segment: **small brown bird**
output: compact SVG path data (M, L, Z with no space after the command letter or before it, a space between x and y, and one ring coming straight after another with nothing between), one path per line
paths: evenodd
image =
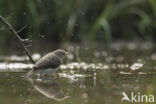
M28 73L27 72L25 76L27 77L29 76L34 72L40 72L42 74L48 74L53 72L56 71L56 67L57 68L61 65L62 61L62 60L65 56L67 53L66 51L59 49L57 50L56 50L45 55L35 63L35 66L34 64L32 71L31 69Z

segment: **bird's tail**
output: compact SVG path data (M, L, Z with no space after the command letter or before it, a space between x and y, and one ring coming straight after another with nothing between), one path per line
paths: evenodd
M27 78L31 76L34 70L35 69L32 69L23 76Z

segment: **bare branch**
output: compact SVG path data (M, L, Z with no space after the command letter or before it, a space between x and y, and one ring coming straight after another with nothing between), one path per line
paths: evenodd
M16 32L17 34L24 30L27 26L26 24L25 26L24 26L19 30Z
M12 26L1 16L0 17L0 21L13 33L18 39L26 54L29 58L30 61L34 64L35 64L35 62L31 56L29 52L25 46L23 42L23 40L18 34Z
M27 97L24 99L23 104L26 104L27 101L31 96L35 89L34 86L33 88Z

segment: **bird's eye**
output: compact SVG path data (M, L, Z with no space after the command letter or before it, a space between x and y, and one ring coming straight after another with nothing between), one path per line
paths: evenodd
M61 54L64 56L65 54L66 53Z

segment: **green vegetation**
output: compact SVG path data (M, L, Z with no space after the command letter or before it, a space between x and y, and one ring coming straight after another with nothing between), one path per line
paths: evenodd
M87 42L102 42L109 43L113 41L121 39L124 40L131 40L138 39L155 41L156 39L155 33L156 27L156 0L97 0L99 1L93 0L86 1L82 0L75 0L77 1L69 0L65 1L61 0L50 0L52 1L44 0L25 0L27 1L20 0L16 0L12 1L8 0L0 0L0 15L7 19L7 21L11 23L17 31L24 26L28 26L19 34L24 38L31 37L34 42L53 43L60 44L64 42L76 42L80 43ZM2 24L0 24L0 45L5 44L14 41L14 38L6 30Z

